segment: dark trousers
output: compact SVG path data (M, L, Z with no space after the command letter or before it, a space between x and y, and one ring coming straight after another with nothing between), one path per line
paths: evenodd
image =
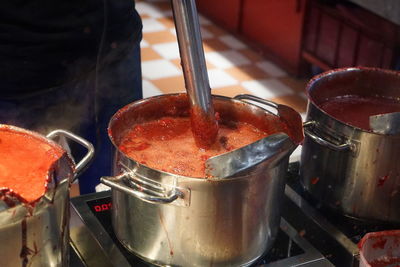
M93 192L101 176L111 175L112 157L112 145L108 138L107 129L108 123L112 115L119 109L129 103L142 98L142 84L140 58L140 47L138 42L121 58L113 60L113 55L109 56L105 63L99 66L83 79L50 89L28 97L10 100L0 100L0 123L13 125L35 131L45 135L55 129L65 129L90 141L95 147L95 157L88 169L83 172L79 179L80 190L82 194ZM77 162L84 151L74 150L76 146L72 145L71 150Z

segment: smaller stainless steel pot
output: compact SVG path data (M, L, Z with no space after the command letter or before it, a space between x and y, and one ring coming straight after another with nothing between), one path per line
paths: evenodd
M50 145L59 147L60 146L51 140L60 138L66 140L71 140L83 146L87 149L86 155L75 165L72 158L66 151L56 163L52 167L49 173L51 180L45 193L35 205L25 204L22 203L9 207L7 202L0 201L0 266L5 267L25 266L34 267L42 267L69 266L69 190L71 182L77 177L91 159L93 157L94 151L92 144L81 138L65 130L56 130L50 133L46 137L34 132L12 126L0 124L0 129L7 129L36 138ZM2 195L1 201L9 196Z
M317 76L310 81L307 87L308 99L307 119L304 125L305 135L304 143L302 148L300 173L302 182L305 188L311 195L325 206L329 207L347 216L368 221L400 222L400 165L398 161L400 154L400 135L390 135L378 134L349 125L336 119L321 109L319 105L325 100L333 97L350 95L361 96L372 96L376 95L400 99L400 72L369 68L347 68L330 71Z
M176 175L149 168L129 158L117 149L124 132L135 124L168 115L173 116L188 116L189 110L188 101L186 95L163 95L135 102L123 108L113 116L109 125L109 135L116 149L114 161L114 173L117 177L103 177L101 182L112 187L112 200L113 204L112 215L113 227L117 237L129 250L153 264L173 266L244 266L249 265L271 247L279 229L281 200L284 192L284 174L286 173L289 155L297 145L292 142L286 142L269 158L238 176L226 178L196 178ZM249 122L262 124L267 127L279 127L277 123L278 117L259 107L241 100L218 96L213 96L213 106L222 119L241 121L241 116ZM271 106L270 102L244 96L240 99L257 100ZM297 112L300 128L292 131L302 134L301 119ZM276 128L276 133L284 130ZM286 133L277 133L288 137Z

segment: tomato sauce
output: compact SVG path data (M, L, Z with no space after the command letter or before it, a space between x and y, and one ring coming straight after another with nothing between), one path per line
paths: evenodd
M207 149L213 145L216 141L218 134L218 128L217 118L210 118L205 115L199 108L192 107L190 111L191 124L193 136L198 147L201 148Z
M356 96L350 95L348 96L342 96L328 99L319 105L321 109L333 117L345 123L366 130L371 130L369 123L369 116L395 112L400 112L400 101L395 99L376 96Z
M189 117L174 117L166 116L158 119L135 125L128 130L123 136L119 145L119 149L129 157L140 163L152 168L184 176L195 177L205 177L205 161L209 158L244 146L265 137L270 133L265 132L250 124L242 122L237 122L226 124L220 124L218 134L215 142L207 149L203 149L198 147L191 131L191 123Z
M28 134L15 131L8 129L0 129L0 187L3 191L7 191L11 192L24 202L31 203L35 202L45 193L47 185L50 179L49 172L52 166L63 154L63 150L35 137Z

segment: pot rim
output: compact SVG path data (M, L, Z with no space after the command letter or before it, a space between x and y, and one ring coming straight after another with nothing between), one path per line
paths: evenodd
M73 160L67 151L60 145L56 143L56 142L37 132L16 126L7 124L0 124L0 131L4 130L8 130L13 132L25 134L32 137L44 142L50 145L56 149L59 149L62 153L59 158L59 159L55 161L52 165L53 167L59 161L64 158L67 160L67 165L69 166L72 175L75 175L75 164ZM13 188L0 188L9 190L11 197L15 196L21 202L16 204L13 208L17 206L24 205L30 205L34 206L42 200L50 191L48 185L53 182L46 179L45 185L46 189L44 193L37 199L33 201L29 202L26 201L17 194L16 196L12 189ZM48 171L52 168L51 166ZM9 193L4 193L7 194Z
M0 130L10 130L30 135L34 137L61 149L62 151L66 152L65 149L54 141L39 133L34 131L23 128L17 126L6 124L0 124Z
M380 136L399 136L397 135L389 135L375 132L358 127L339 120L329 114L319 107L319 106L314 100L310 93L311 90L316 83L322 79L328 78L339 73L354 72L377 72L395 75L400 77L400 72L392 70L372 67L345 67L343 68L339 68L326 71L319 74L310 79L306 86L306 95L310 105L311 104L316 108L322 113L338 124L356 131L363 132L369 134ZM308 110L307 113L308 115Z
M152 168L137 161L129 157L123 152L119 148L115 143L115 139L112 135L111 129L113 122L119 115L128 110L134 106L140 105L149 101L153 101L157 99L162 98L173 96L186 95L186 93L171 93L169 94L163 94L150 97L138 100L130 103L119 109L110 119L107 130L109 138L114 147L120 154L134 162L137 166L137 169L154 171L173 178L180 179L184 179L190 181L207 181L211 182L224 181L231 181L237 179L241 179L248 175L230 177L226 178L212 177L197 177L185 176L172 173ZM269 110L255 104L226 96L212 94L212 98L220 99L228 101L232 101L241 105L245 105L254 108L259 109L271 115L275 116L279 118L279 116L273 113ZM294 146L297 147L297 145Z

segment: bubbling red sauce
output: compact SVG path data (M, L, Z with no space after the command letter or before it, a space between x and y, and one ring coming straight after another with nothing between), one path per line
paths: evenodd
M218 126L217 119L215 118L208 117L204 114L202 112L199 108L192 107L190 111L191 125L192 129L192 133L198 147L201 148L207 149L215 143L218 136L218 131L219 127Z
M9 129L0 129L0 187L3 192L10 192L24 202L33 203L43 196L46 191L47 185L49 181L49 171L54 163L62 156L63 150L35 137L34 136Z
M242 147L265 137L270 134L262 131L250 124L242 122L238 122L226 124L220 124L217 139L208 149L203 149L198 147L191 131L191 123L189 117L170 117L166 116L159 119L135 125L124 134L118 148L129 157L140 163L152 168L184 176L195 177L205 177L205 162L208 158Z
M350 125L366 130L371 130L369 123L369 116L395 112L400 112L400 101L395 99L376 96L356 96L350 95L348 96L343 96L331 98L320 104L319 107L334 118Z

